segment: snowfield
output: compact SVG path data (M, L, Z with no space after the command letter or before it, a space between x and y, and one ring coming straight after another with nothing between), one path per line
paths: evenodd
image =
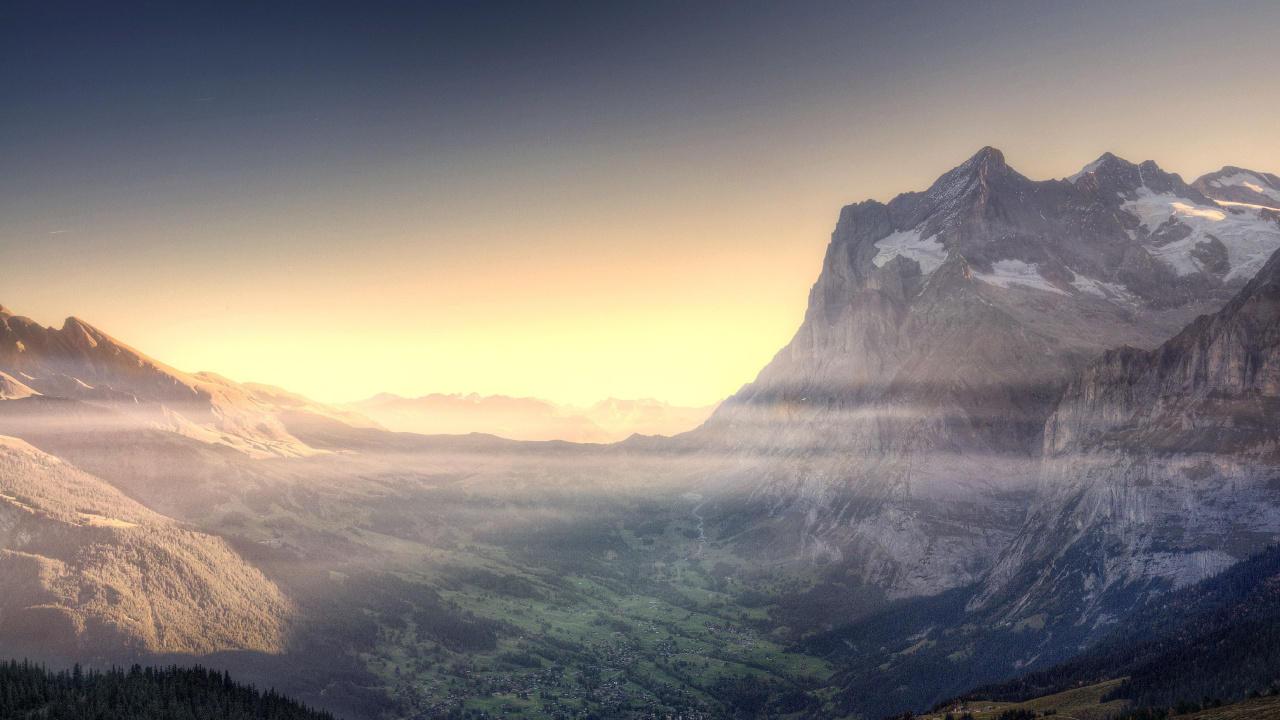
M907 231L898 231L875 243L878 252L871 261L877 267L882 267L894 258L900 255L919 263L923 275L927 276L934 272L946 260L947 252L943 245L936 240L936 236L921 238L922 232L919 228Z
M1211 242L1215 238L1226 247L1230 268L1223 281L1252 277L1280 246L1280 224L1263 216L1263 209L1240 205L1224 207L1199 205L1176 195L1158 194L1143 186L1134 198L1125 202L1122 207L1124 211L1138 218L1141 226L1150 235L1169 222L1179 223L1192 230L1185 238L1159 246L1144 244L1147 252L1171 267L1180 277L1205 270L1201 261L1192 254L1198 244Z

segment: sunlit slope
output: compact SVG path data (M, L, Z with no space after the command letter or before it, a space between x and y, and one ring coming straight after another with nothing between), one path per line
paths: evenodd
M290 604L274 584L248 565L223 540L184 528L134 502L103 481L15 439L0 436L0 578L0 643L47 652L71 652L81 656L129 651L206 653L226 649L248 649L275 653L283 648Z
M1116 679L1015 703L1000 702L972 699L941 707L930 713L918 716L921 720L944 720L949 714L955 717L968 713L976 720L997 720L1007 713L1032 713L1036 716L1062 718L1066 720L1106 720L1113 717L1124 719L1135 717L1132 703L1128 700L1111 697L1123 683L1123 679ZM1204 698L1188 702L1181 707L1171 706L1167 717L1177 717L1188 720L1273 720L1280 717L1280 696L1266 695L1244 699L1233 703L1218 704L1212 698L1206 706L1200 706ZM1136 714L1139 719L1147 709L1139 708Z
M7 399L39 395L72 399L111 409L149 426L185 435L209 444L225 445L253 457L291 457L312 455L315 451L291 436L277 418L281 410L301 411L331 416L359 426L370 426L368 421L353 414L339 412L283 390L264 385L246 386L212 373L186 373L158 361L126 345L78 318L68 318L61 328L44 327L0 305L0 373L0 395Z

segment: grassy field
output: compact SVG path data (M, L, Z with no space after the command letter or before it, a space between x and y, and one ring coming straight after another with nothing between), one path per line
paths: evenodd
M1220 707L1207 709L1184 716L1187 720L1277 720L1280 716L1280 697L1274 696L1250 699Z
M1104 702L1103 699L1123 682L1124 677L1051 695L1019 703L1007 703L976 701L948 707L939 711L919 716L922 720L945 720L946 716L959 717L968 712L976 720L996 720L1006 712L1020 710L1029 711L1040 717L1051 717L1064 720L1101 720L1124 715L1132 709L1129 700L1117 699ZM1182 720L1280 720L1280 696L1270 695L1240 701L1178 714L1172 709L1165 710L1167 717Z
M972 714L975 720L996 720L1001 714L1010 710L1026 710L1043 717L1047 711L1050 715L1065 720L1102 720L1125 711L1129 704L1127 700L1114 700L1103 703L1103 698L1121 684L1123 678L1067 691L1019 703L1006 703L977 701L950 707L941 712L920 716L932 720L943 720L948 713L957 716L967 713Z
M459 710L487 716L518 715L533 718L648 716L654 714L731 715L738 706L780 695L787 698L778 708L813 717L823 706L822 688L833 670L819 658L788 652L788 642L763 628L763 612L736 606L725 592L712 589L711 572L724 572L725 563L676 529L646 545L641 538L629 537L627 550L602 552L594 572L557 572L520 563L506 547L469 544L466 554L452 554L448 569L411 579L436 586L444 602L464 614L503 622L492 648L459 650L422 636L410 619L398 630L384 630L376 650L366 655L370 667L414 707L433 715ZM671 562L671 553L684 556Z

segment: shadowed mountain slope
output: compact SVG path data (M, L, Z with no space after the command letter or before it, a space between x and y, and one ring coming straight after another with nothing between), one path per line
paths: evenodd
M999 608L1012 617L1044 612L1073 620L1083 641L1152 595L1199 580L1280 538L1280 487L1277 483L1276 439L1280 424L1280 260L1279 253L1219 312L1201 317L1154 351L1128 347L1107 352L1089 366L1070 387L1046 428L1042 486L1025 527L987 578L973 607Z
M1280 255L1275 255L1251 281L1218 314L1203 316L1155 350L1126 347L1110 351L1088 366L1080 379L1074 382L1046 427L1045 450L1057 454L1103 448L1128 448L1167 453L1224 452L1275 454L1276 421L1280 416Z
M1207 696L1230 701L1243 699L1249 692L1265 688L1275 681L1280 654L1280 549L1273 546L1206 580L1165 595L1134 612L1090 648L1072 660L1008 681L974 689L966 697L1010 701L1019 701L1127 675L1130 679L1115 691L1116 696L1133 699L1138 705L1172 705L1181 700L1196 702Z

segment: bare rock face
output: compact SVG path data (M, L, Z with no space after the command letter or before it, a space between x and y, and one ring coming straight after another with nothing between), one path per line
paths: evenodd
M1081 627L1093 627L1120 616L1155 593L1197 581L1280 538L1280 451L1280 253L1276 253L1253 279L1217 313L1200 317L1155 350L1125 347L1109 351L1090 364L1072 384L1046 426L1042 486L1025 528L987 579L973 607L1004 605L1009 612L1054 611L1047 603L1061 604Z
M1038 616L1049 621L1055 631L1042 646L1028 653L1024 663L1040 658L1045 663L1065 658L1097 639L1115 622L1161 593L1203 580L1280 539L1280 488L1275 481L1275 465L1227 453L1152 454L1106 451L1066 453L1046 458L1040 472L1041 485L1020 531L983 579L968 608L1010 625Z
M985 579L969 606L1012 622L1039 614L1058 619L1057 652L1095 640L1110 624L1158 594L1202 579L1280 539L1280 484L1277 480L1280 398L1280 255L1280 251L1217 313L1197 318L1177 335L1151 351L1129 346L1109 351L1091 363L1070 386L1047 424L1039 487L1024 526Z
M798 334L751 383L727 401L688 439L737 449L744 468L707 509L741 546L778 557L827 556L847 562L868 582L888 588L891 595L929 594L975 581L988 571L1021 530L1039 487L1045 426L1070 382L1097 356L1113 346L1156 347L1197 315L1221 308L1280 246L1280 216L1265 208L1222 204L1148 161L1138 166L1107 153L1068 180L1031 181L1010 168L999 151L987 147L923 192L902 194L885 205L871 200L843 209Z
M1100 449L1166 454L1206 452L1230 453L1270 460L1276 457L1277 423L1280 418L1280 255L1274 255L1258 274L1218 313L1198 318L1176 336L1154 350L1126 347L1110 351L1087 367L1080 378L1073 383L1046 427L1045 448L1054 455Z

